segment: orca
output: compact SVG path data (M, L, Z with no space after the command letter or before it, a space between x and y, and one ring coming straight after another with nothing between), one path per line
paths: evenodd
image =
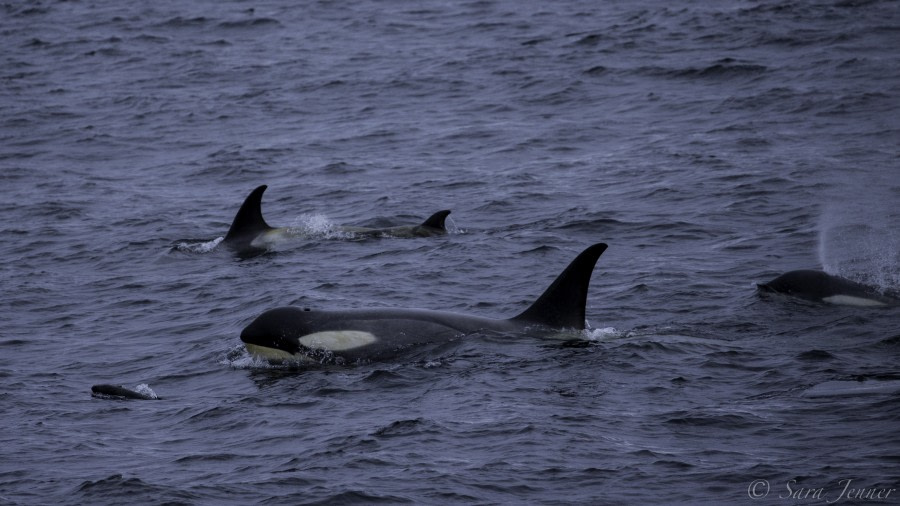
M295 362L300 364L349 365L390 360L417 346L451 341L475 333L513 333L526 331L545 335L567 329L582 331L585 327L585 308L590 279L596 262L607 247L603 242L589 247L579 254L532 305L516 316L508 319L495 319L449 312L418 309L393 309L387 308L340 310L313 310L292 306L276 308L264 312L242 330L240 337L251 356L271 362Z
M887 306L900 304L900 298L890 293L883 293L875 287L867 285L817 270L795 270L783 274L769 282L757 285L760 292L783 294L811 301L842 305L863 306Z
M156 400L160 398L154 394L144 393L121 386L106 384L92 385L92 396L110 399L127 400Z
M268 185L261 185L252 191L246 198L236 215L222 243L240 256L246 257L258 255L271 249L273 245L284 238L299 235L284 227L272 227L264 220L261 209L261 199ZM419 225L376 228L337 226L334 230L354 238L386 237L410 238L443 235L447 233L445 221L451 211L443 210L435 213Z

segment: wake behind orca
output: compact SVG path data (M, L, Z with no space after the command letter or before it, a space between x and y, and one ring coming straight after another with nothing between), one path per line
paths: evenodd
M252 191L246 198L236 215L222 243L241 257L247 257L257 255L267 251L281 239L295 235L287 228L270 226L263 217L261 209L261 199L268 185L261 185ZM435 213L419 225L378 228L335 226L336 231L355 237L426 237L447 234L445 222L450 210L443 210Z
M296 307L281 307L264 312L242 330L240 338L253 356L274 362L345 365L392 359L415 346L448 341L479 332L511 332L550 333L564 329L583 330L585 325L585 308L588 289L594 266L608 245L600 243L589 247L579 254L532 305L520 314L508 319L494 319L447 312L416 309L365 309L334 311L313 310Z
M769 282L757 285L759 292L778 293L816 302L820 302L843 305L866 306L879 306L900 305L900 298L891 293L883 293L874 287L816 270L798 270L785 273Z

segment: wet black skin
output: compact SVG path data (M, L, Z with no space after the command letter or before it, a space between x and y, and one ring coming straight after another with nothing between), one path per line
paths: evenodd
M258 255L267 252L266 248L253 244L254 240L264 233L278 230L269 225L262 216L261 201L267 186L261 185L252 191L246 198L238 212L235 216L231 226L223 241L223 245L231 250L237 255L244 258ZM450 214L450 210L443 210L435 213L419 225L402 226L381 228L351 227L338 226L336 230L359 238L372 237L395 237L402 238L438 236L446 234L446 218Z
M828 302L824 299L837 296L845 296L871 300L887 305L895 305L900 304L900 299L890 293L883 293L874 287L816 270L794 270L781 275L767 283L759 284L758 288L761 292L778 293L816 302Z
M474 333L495 332L505 333L526 331L530 334L557 331L564 329L580 331L584 329L586 299L591 275L597 260L608 246L601 243L588 248L578 255L535 302L519 315L508 319L493 319L447 312L418 309L358 309L338 311L323 311L292 307L281 307L266 311L244 328L240 336L243 343L282 351L318 362L344 364L391 359L418 345L451 341ZM335 351L311 350L300 342L301 337L316 333L330 331L354 331L370 333L377 338L375 342L349 350Z

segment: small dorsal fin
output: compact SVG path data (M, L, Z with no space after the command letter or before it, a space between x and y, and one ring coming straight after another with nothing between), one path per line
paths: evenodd
M261 208L261 202L262 196L268 185L261 185L255 189L248 195L237 213L227 234L224 240L228 242L247 235L255 235L268 230L273 229L265 221L262 215Z
M535 323L554 328L572 328L580 330L584 329L586 299L591 276L595 265L600 256L607 248L607 244L599 243L591 246L578 255L531 306L512 320Z
M434 228L442 230L446 230L445 223L446 218L452 212L449 210L443 210L435 213L423 222L420 226Z

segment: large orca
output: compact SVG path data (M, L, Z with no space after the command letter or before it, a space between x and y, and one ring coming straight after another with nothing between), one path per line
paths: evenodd
M874 287L816 270L798 270L785 273L769 282L762 284L758 284L759 291L783 294L811 301L843 305L866 306L883 306L900 304L900 298L891 293L883 293Z
M589 247L579 254L534 303L519 315L508 319L494 319L447 312L416 309L365 309L334 311L311 310L298 307L281 307L264 312L242 330L240 338L253 356L275 362L289 362L345 365L390 359L417 345L450 341L469 334L489 332L511 333L525 331L542 334L565 329L583 330L585 323L585 306L590 279L596 262L608 245L600 243Z
M261 206L262 196L268 186L262 185L252 191L246 198L236 215L229 230L222 243L227 247L242 256L251 256L265 252L280 240L295 235L289 228L268 226L262 215ZM333 227L335 231L354 237L426 237L447 234L445 222L450 210L443 210L435 213L419 225L380 228L348 227L341 226Z

